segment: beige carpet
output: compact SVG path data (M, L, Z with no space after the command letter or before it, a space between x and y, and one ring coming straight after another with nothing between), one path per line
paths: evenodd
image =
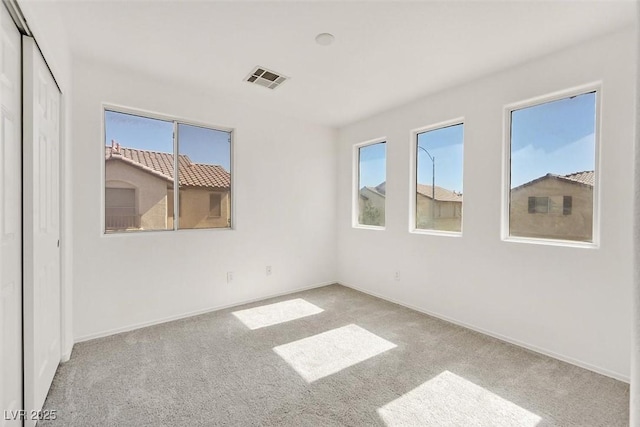
M125 333L76 345L70 361L59 367L44 409L57 409L57 421L39 422L38 426L209 426L213 425L364 426L619 426L628 425L629 385L450 324L338 285L334 285Z

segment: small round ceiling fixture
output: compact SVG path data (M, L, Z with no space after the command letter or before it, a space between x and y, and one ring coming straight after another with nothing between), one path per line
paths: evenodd
M321 33L317 35L315 39L317 43L318 44L322 46L327 46L333 43L333 42L335 38L332 34L328 33Z

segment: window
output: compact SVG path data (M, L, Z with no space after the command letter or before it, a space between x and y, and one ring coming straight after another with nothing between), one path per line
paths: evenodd
M119 230L134 229L139 227L139 218L137 214L136 205L135 189L127 188L111 188L107 187L105 190L105 226L107 230Z
M177 123L178 144L180 155L178 164L180 189L179 193L181 212L179 219L179 229L207 228L228 228L230 223L230 191L231 177L229 172L231 156L231 139L230 132L186 124Z
M168 221L173 213L168 211L168 192L173 189L173 123L169 121L121 113L107 110L105 114L105 232L145 230L166 230L172 228ZM124 190L135 188L137 192Z
M415 187L414 226L416 230L429 230L460 233L462 229L463 179L463 124L459 123L452 125L442 126L422 132L416 134L415 150L416 160Z
M386 189L386 142L377 142L356 146L357 154L358 179L357 186L357 225L361 226L378 227L385 227Z
M528 214L542 213L547 214L570 215L571 214L572 200L572 196L558 196L542 197L530 196L528 199Z
M563 215L571 215L572 209L572 196L563 196Z
M597 93L593 91L510 110L509 204L509 236L540 239L593 243L594 217L594 201L596 153L596 107Z
M210 196L209 209L209 217L212 217L217 218L221 216L221 203L222 197L220 193L210 193L209 198Z
M229 228L231 224L231 132L184 123L180 121L146 117L107 109L105 113L105 233L146 230L169 230L191 228ZM179 192L173 191L177 181Z

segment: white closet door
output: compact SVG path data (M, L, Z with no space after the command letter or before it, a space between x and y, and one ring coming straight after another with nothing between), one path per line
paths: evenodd
M59 196L60 110L61 94L40 52L32 38L23 36L23 91L24 115L23 127L24 143L23 149L24 245L24 332L25 408L28 412L41 409L61 358L61 343L60 256L59 244L60 232ZM28 420L25 425L34 425L36 421Z
M18 426L23 424L17 413L22 407L22 294L21 195L21 123L20 34L5 7L0 4L0 406L4 412L0 420L0 426Z

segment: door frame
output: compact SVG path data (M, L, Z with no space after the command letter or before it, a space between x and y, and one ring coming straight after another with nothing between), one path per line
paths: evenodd
M71 174L70 168L71 162L71 153L68 149L68 129L70 129L70 117L67 113L68 100L45 54L46 48L42 48L33 34L17 0L2 0L21 35L31 36L53 78L54 82L60 93L60 110L59 157L58 161L59 167L59 220L60 250L59 264L60 280L60 362L65 362L70 359L74 343L72 323L72 231L72 220L69 214L72 210L70 194ZM23 271L22 286L23 298L22 305L22 329L23 341L22 346L23 368L23 386L22 407L26 405L26 383L24 379L24 360L25 356L24 335L24 273ZM21 108L24 109L24 84L22 90ZM22 139L23 150L25 140L23 132ZM21 75L24 76L24 71L21 64ZM24 128L24 111L23 112L23 122L21 127ZM22 256L24 266L24 245ZM22 52L22 39L20 48ZM24 181L22 185L24 189Z
M72 323L72 266L71 262L72 256L72 220L70 214L72 210L70 194L71 175L70 170L71 161L70 152L67 148L68 132L70 128L70 118L67 113L68 97L61 86L51 65L47 59L45 51L34 35L17 0L2 0L21 34L32 37L46 64L61 94L60 117L60 189L60 224L61 246L61 260L60 264L61 278L61 340L62 348L61 361L66 362L70 358L74 342Z
M62 94L33 37L22 35L22 158L23 226L22 231L23 249L23 404L25 411L24 424L31 427L38 421L33 415L42 410L63 354L62 331L62 252L60 248L62 213L61 185L62 105ZM45 139L38 133L46 130ZM54 306L48 305L49 297Z

